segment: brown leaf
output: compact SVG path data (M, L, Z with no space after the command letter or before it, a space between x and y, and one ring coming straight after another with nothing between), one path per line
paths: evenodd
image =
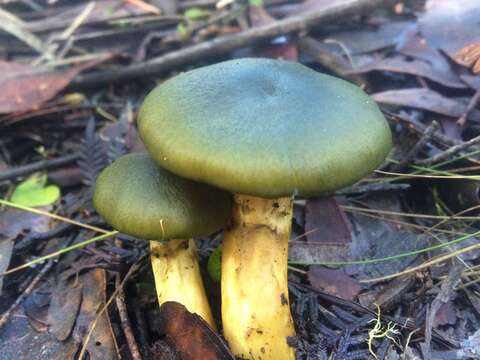
M473 73L478 75L480 72L480 42L476 42L465 47L460 50L454 54L453 59L458 63L464 66L471 68Z
M95 327L87 344L86 348L89 354L91 360L113 360L117 359L116 345L115 340L107 312L103 311L99 316L99 310L105 305L106 297L106 274L104 269L97 268L81 275L79 280L83 286L82 297L83 297L79 314L73 332L73 338L78 343L83 343L94 321L96 321Z
M345 274L344 270L340 269L330 269L320 266L311 266L308 272L308 278L311 284L314 288L332 295L351 301L357 297L361 289L359 282Z
M389 58L376 60L372 62L355 68L346 73L364 73L372 71L385 71L409 74L424 77L448 87L457 88L464 88L468 87L451 71L439 70L435 68L427 62L419 60L407 61L399 56L395 58Z
M165 334L168 342L172 344L183 360L234 360L233 356L229 351L226 345L214 331L210 329L206 322L197 315L189 312L183 305L176 302L164 302L160 309L160 318L163 325L163 331Z
M41 104L53 98L59 92L67 86L79 72L81 68L74 68L66 70L61 70L53 71L46 68L34 67L28 65L0 60L0 86L2 89L2 95L0 99L0 113L9 113L26 111L38 108Z
M384 104L410 107L429 111L457 118L463 115L467 110L467 104L459 102L451 98L448 98L430 89L424 88L411 88L409 89L391 90L374 94L372 96L375 101ZM476 120L480 119L480 111L474 109L470 114L469 118Z
M351 230L349 220L339 208L334 197L326 198L309 199L306 203L305 212L305 236L307 241L303 241L303 235L290 242L289 259L296 262L309 263L323 261L345 261L350 258Z
M82 288L81 284L75 287L69 286L68 281L59 281L52 294L53 294L48 312L48 322L50 326L50 331L58 340L63 341L67 339L70 334L75 323L82 299Z
M351 226L348 219L338 206L334 197L324 197L322 198L310 199L306 201L305 216L305 231L308 242L312 242L332 245L347 244L351 242Z
M451 301L442 304L437 312L436 312L434 320L434 325L435 327L445 325L453 325L455 324L457 320L457 316L455 308Z

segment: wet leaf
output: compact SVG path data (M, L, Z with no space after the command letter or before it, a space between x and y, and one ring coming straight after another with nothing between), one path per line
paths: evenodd
M48 329L47 321L46 320L48 313L48 307L50 300L50 294L40 290L35 291L23 301L22 306L24 310L30 324L37 332L46 332Z
M353 301L358 295L361 289L361 287L358 281L350 277L341 269L330 269L320 266L311 266L307 274L311 285L316 289L341 298L346 300Z
M75 287L69 286L68 281L59 281L59 282L52 292L52 297L48 312L48 319L47 321L50 326L50 333L54 335L58 340L63 341L68 338L72 330L79 311L82 298L82 288L81 284Z
M80 70L75 68L64 70L53 70L45 68L35 67L28 65L0 60L0 86L2 89L2 95L0 98L0 113L6 113L21 112L36 109L43 103L53 98L70 83Z
M408 61L400 57L396 57L394 58L389 58L377 60L370 63L359 66L347 72L348 73L364 73L372 71L385 71L409 74L424 77L448 87L463 89L467 87L454 73L450 71L438 70L428 63L424 61L418 60Z
M420 31L431 46L441 49L453 57L458 51L467 46L480 41L480 25L478 21L480 17L480 8L478 0L428 0L425 6L425 12L419 17L418 24Z
M467 104L444 96L430 89L424 88L412 88L408 89L392 90L377 93L372 95L373 99L378 102L383 104L410 107L425 110L444 115L457 118L464 114L467 110L468 105ZM480 120L480 111L474 109L470 114L469 118L476 120Z
M49 230L50 220L48 217L43 216L24 211L13 209L5 209L0 212L0 239L5 238L9 238L13 239L25 231L32 231L40 233L45 232Z
M54 185L46 185L47 181L47 175L35 175L21 183L16 187L11 197L11 202L18 204L31 207L37 207L50 205L57 201L60 196L60 190L58 186Z
M214 331L210 329L206 322L197 315L191 313L181 304L174 302L165 302L160 309L161 322L163 325L163 331L167 340L181 356L182 360L234 360L226 345Z

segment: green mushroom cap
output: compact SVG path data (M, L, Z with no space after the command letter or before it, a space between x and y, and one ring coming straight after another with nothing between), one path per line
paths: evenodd
M176 238L190 238L209 234L222 228L227 222L230 216L232 203L231 194L213 187L178 177L160 167L146 154L129 154L121 157L104 169L97 179L93 201L97 211L108 223L121 232L149 240L164 240Z
M156 87L147 97L141 107L138 121L139 131L151 156L161 165L180 176L206 183L237 193L270 198L297 194L308 196L331 192L358 181L382 163L390 150L392 142L390 129L375 102L358 87L347 82L312 70L298 63L276 60L248 58L223 62L181 74Z

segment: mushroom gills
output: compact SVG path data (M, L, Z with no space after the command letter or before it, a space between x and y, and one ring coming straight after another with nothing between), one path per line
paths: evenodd
M288 337L295 336L294 322L291 316L289 303L287 270L288 260L288 241L290 237L293 201L291 197L269 199L235 194L231 226L226 229L223 243L222 264L222 316L225 336L234 354L239 357L249 359L295 360L295 350L287 344Z
M195 313L205 320L209 324L212 329L217 330L205 292L198 262L196 246L193 239L172 239L168 241L150 241L152 272L153 270L158 301L160 305L168 301L175 301L184 305L190 312Z

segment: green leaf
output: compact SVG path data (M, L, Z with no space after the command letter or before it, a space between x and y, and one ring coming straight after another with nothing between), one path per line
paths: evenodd
M249 0L249 4L252 6L254 6L259 7L263 5L263 0Z
M209 258L208 260L207 269L210 276L214 281L219 282L221 281L221 266L222 248L220 244L212 253Z
M210 14L210 12L202 9L193 7L188 9L184 12L184 16L189 20L192 21L196 21L201 20L207 18Z
M184 24L180 23L177 26L177 30L179 34L183 37L186 37L188 34L188 30L186 26Z
M26 206L33 207L47 206L55 202L60 196L60 190L58 186L54 185L46 185L47 179L47 175L35 175L21 183L16 187L11 197L11 201L14 203Z

